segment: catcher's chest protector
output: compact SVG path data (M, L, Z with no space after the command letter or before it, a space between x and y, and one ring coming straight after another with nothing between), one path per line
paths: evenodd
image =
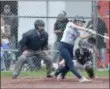
M84 64L88 61L91 61L91 53L88 51L81 53L79 48L78 50L77 48L76 53L75 55L79 63Z

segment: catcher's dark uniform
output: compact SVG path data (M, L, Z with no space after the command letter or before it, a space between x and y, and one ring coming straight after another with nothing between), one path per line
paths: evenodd
M94 78L94 73L92 63L92 58L93 60L92 55L92 53L87 49L85 49L87 50L81 53L80 49L76 49L75 54L77 60L74 60L74 64L76 68L80 69L84 69L88 74L88 76L92 78L93 76Z
M82 65L85 65L88 61L91 62L92 60L92 53L88 50L85 51L81 53L80 49L76 49L75 54L75 55L77 62L78 62Z

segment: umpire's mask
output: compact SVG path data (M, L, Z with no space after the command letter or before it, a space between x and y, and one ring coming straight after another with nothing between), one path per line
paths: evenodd
M45 24L43 20L36 20L34 24L36 30L37 29L39 31L44 31L44 28Z

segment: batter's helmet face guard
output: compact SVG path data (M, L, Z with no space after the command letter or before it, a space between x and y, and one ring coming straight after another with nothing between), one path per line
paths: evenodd
M37 29L39 31L43 31L44 29L45 24L43 20L36 20L34 24L36 30Z

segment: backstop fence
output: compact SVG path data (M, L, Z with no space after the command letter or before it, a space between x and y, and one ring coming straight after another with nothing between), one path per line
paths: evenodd
M102 1L90 0L14 0L10 1L6 0L1 0L0 3L1 8L0 12L1 18L1 70L13 70L15 64L19 56L19 48L18 44L19 42L22 38L22 34L34 28L34 24L35 20L39 19L44 21L45 23L45 31L47 31L49 36L49 41L48 39L49 46L51 50L51 54L53 58L53 63L55 68L58 62L59 56L58 50L56 50L55 45L56 39L57 41L56 36L54 32L54 25L57 19L57 15L62 11L65 11L69 20L73 20L75 16L83 16L86 22L84 25L85 27L94 29L96 31L102 35L109 35L109 19L110 14L109 5L109 1L101 0ZM109 53L108 55L107 50L109 47L109 40L96 35L93 36L96 38L97 42L96 46L94 47L95 51L93 54L93 63L94 68L99 67L105 67L109 65ZM30 65L34 65L34 70L37 70L42 69L43 62L37 58L36 57L34 58L33 56L33 59ZM29 70L31 69L27 61L24 65L25 66L21 69L24 71ZM78 48L78 39L76 42L74 50ZM85 32L81 32L80 30L80 34L83 35L88 34Z

